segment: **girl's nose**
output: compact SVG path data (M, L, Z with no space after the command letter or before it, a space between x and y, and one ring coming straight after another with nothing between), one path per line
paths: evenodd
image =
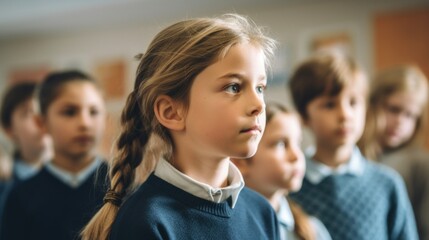
M350 106L350 105L346 103L342 103L339 108L339 112L341 119L350 119L348 118L352 117L352 106Z
M291 146L288 151L288 158L289 162L295 162L300 158L302 154L300 149L299 146Z
M82 112L84 113L81 113L79 117L80 125L84 127L86 127L90 126L91 122L91 118L90 114L86 113Z
M249 98L247 102L248 102L249 106L248 111L248 115L252 116L256 116L260 114L264 111L265 107L265 102L262 94L255 92L257 91L252 91Z

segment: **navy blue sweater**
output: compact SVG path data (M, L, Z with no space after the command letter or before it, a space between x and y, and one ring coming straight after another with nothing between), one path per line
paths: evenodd
M25 181L13 188L8 197L6 204L2 226L1 240L22 240L26 239L39 240L59 240L76 239L82 227L84 227L96 211L101 207L106 187L106 179L107 167L104 163L78 188L72 188L64 183L44 168L35 176Z
M141 239L239 239L256 239L260 240L267 239L271 240L279 239L276 215L267 201L262 196L245 187L240 193L235 207L231 208L231 198L221 203L216 203L199 198L181 189L174 186L152 174L148 179L121 207L112 228L110 239L126 240Z

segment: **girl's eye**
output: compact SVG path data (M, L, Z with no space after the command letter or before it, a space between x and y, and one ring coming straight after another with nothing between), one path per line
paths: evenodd
M99 114L99 110L97 109L92 109L91 108L90 113L91 116L95 116Z
M324 103L323 106L324 107L330 109L334 108L335 106L335 105L334 101L328 101Z
M72 108L68 109L66 109L62 111L62 115L69 116L74 116L76 114L76 110Z
M402 110L401 107L395 106L388 106L390 105L386 106L386 108L389 113L397 115L401 113Z
M355 106L357 103L357 99L353 98L350 100L350 105L353 106Z
M236 94L237 93L239 93L241 89L239 84L235 83L231 84L225 88L225 91Z
M266 88L266 86L262 85L261 86L257 86L257 88L256 89L259 94L263 94Z
M276 142L275 145L277 148L286 148L288 146L288 142L285 140L280 140Z

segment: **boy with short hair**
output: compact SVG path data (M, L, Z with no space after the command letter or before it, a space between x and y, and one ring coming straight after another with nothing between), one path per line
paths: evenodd
M306 153L307 168L302 188L299 192L290 196L296 201L310 214L320 219L325 224L333 239L418 239L412 210L403 181L399 175L392 170L365 159L361 154L356 144L363 132L366 108L367 88L367 80L363 72L352 59L334 53L321 53L300 64L293 74L290 83L291 92L294 103L306 126L313 132L316 146L313 153Z
M31 81L25 81L11 86L5 91L0 108L0 121L2 129L10 139L14 146L13 161L13 166L4 173L5 175L0 182L0 224L3 213L4 206L7 196L12 188L23 181L32 177L38 173L42 166L51 156L51 146L50 138L47 134L43 133L37 125L35 119L34 94L38 83Z

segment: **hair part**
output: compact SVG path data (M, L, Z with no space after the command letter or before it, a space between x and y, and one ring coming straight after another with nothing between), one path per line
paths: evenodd
M188 107L189 103L189 93L195 77L206 68L224 57L232 46L242 43L250 43L261 47L265 55L267 64L272 57L275 45L275 41L265 35L261 29L248 19L242 16L234 14L228 14L218 18L200 18L181 21L166 28L156 35L145 53L140 55L141 60L138 67L133 91L129 94L121 117L122 131L117 142L117 155L110 164L110 190L114 192L121 197L126 197L135 189L135 179L146 179L156 165L157 159L153 158L142 160L143 156L147 150L149 140L153 135L159 137L164 144L164 158L169 159L174 148L174 144L168 130L159 123L154 112L154 104L158 96L166 95ZM107 201L82 232L83 239L104 239L108 238L113 221L116 217L119 207ZM136 171L140 175L136 177Z
M38 103L39 111L42 115L46 115L49 107L56 98L60 95L63 88L65 84L75 81L81 81L93 83L95 86L99 87L98 82L93 79L89 75L78 70L68 70L66 71L54 72L48 75L40 85L38 89L38 94L37 92L38 99Z
M289 85L293 101L299 113L303 119L308 119L307 108L308 104L317 97L325 95L330 96L337 96L347 86L359 79L358 73L363 73L354 60L348 56L334 52L327 52L323 51L316 54L310 58L298 65L291 77ZM366 77L364 85L365 87L365 95L366 93Z

